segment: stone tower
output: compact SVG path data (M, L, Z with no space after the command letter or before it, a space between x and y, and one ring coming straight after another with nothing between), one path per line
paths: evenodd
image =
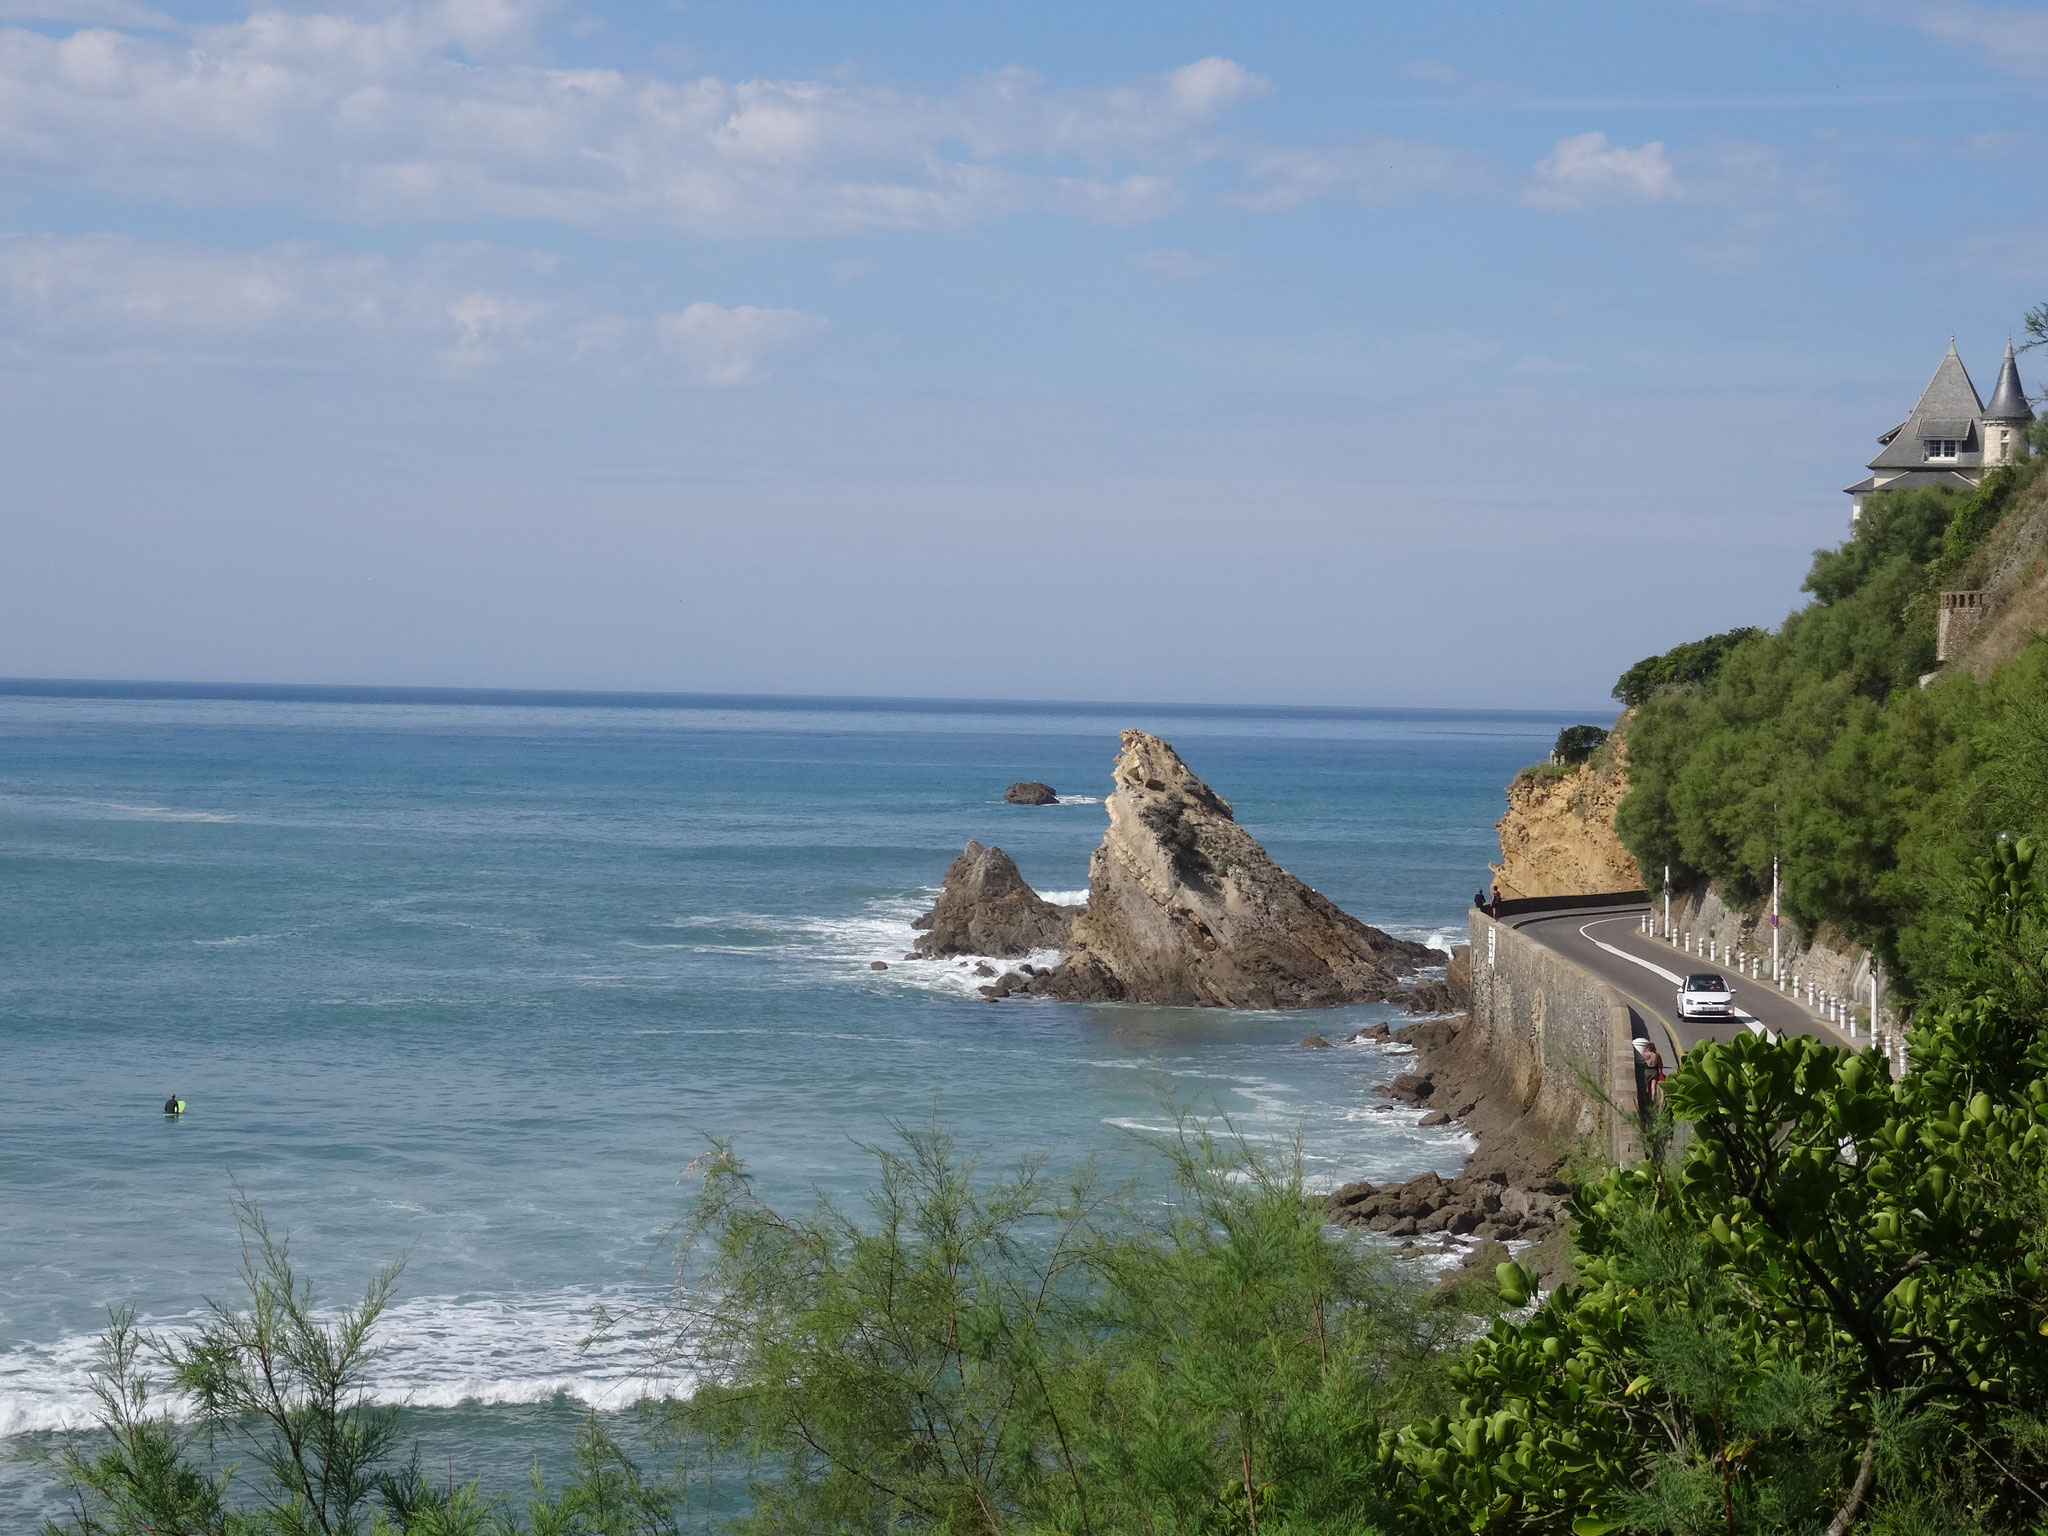
M1983 463L1988 467L2013 461L2025 455L2024 432L2034 419L2019 377L2014 350L2009 339L1996 386L1983 415Z

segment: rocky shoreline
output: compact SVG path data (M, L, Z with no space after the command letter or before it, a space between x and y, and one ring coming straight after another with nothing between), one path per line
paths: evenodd
M905 961L971 957L987 1000L1038 996L1070 1001L1271 1009L1398 1001L1411 1013L1433 1015L1403 1028L1380 1023L1349 1037L1410 1045L1418 1062L1377 1091L1420 1112L1421 1126L1460 1124L1479 1144L1462 1171L1448 1180L1431 1171L1398 1184L1351 1183L1317 1199L1331 1222L1403 1240L1402 1256L1457 1255L1463 1263L1450 1280L1491 1272L1510 1242L1525 1246L1517 1257L1551 1281L1570 1264L1562 1233L1566 1149L1538 1122L1464 1029L1470 1004L1469 951L1457 950L1440 978L1428 974L1442 953L1363 924L1285 871L1236 822L1230 804L1195 775L1167 743L1144 732L1124 731L1113 773L1107 832L1090 861L1088 903L1081 907L1055 906L1032 889L1003 850L970 841L948 871L936 905L913 925L923 932ZM1005 791L1012 803L1050 803L1051 787L1031 781ZM1057 965L1035 965L1022 957L1058 953ZM1311 1033L1301 1047L1329 1049L1332 1042ZM1020 962L1000 974L983 956Z
M1415 1066L1379 1088L1381 1095L1421 1111L1420 1125L1460 1124L1479 1143L1461 1171L1450 1179L1429 1171L1401 1183L1352 1182L1318 1199L1333 1226L1365 1228L1404 1241L1398 1256L1458 1255L1461 1262L1446 1273L1446 1285L1489 1274L1508 1254L1507 1243L1530 1245L1515 1256L1550 1285L1570 1271L1564 1232L1565 1168L1570 1150L1531 1118L1513 1091L1474 1050L1461 1049L1467 1017L1461 1013L1396 1028L1381 1023L1351 1037L1409 1045L1418 1053ZM1461 947L1453 958L1446 984L1462 1005L1467 998L1461 981L1468 952Z

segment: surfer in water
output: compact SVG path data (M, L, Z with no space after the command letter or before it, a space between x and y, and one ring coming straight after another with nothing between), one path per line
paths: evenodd
M174 1094L166 1100L162 1112L168 1117L176 1117L182 1115L185 1109L185 1102Z

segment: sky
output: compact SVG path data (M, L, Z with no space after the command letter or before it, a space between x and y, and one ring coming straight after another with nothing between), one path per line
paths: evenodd
M0 0L0 676L1591 710L1631 661L1702 633L1783 620L1815 549L1845 536L1850 484L1955 340L1982 393L2025 309L2048 298L2048 8L1917 0L1640 4L796 3L792 1Z

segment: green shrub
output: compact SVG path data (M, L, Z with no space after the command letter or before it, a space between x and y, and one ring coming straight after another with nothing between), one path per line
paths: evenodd
M1459 1410L1408 1426L1396 1441L1414 1527L1425 1531L1844 1532L1870 1513L1887 1529L2035 1533L2044 1509L2041 1475L2048 1438L2048 1052L2038 971L2048 936L2048 901L2034 875L2032 845L2008 843L1979 865L1956 921L1958 975L1997 979L1990 990L1945 990L1911 1034L1913 1073L1896 1082L1879 1052L1847 1053L1811 1039L1743 1037L1690 1050L1666 1090L1673 1114L1693 1132L1682 1154L1606 1174L1575 1191L1572 1209L1584 1283L1552 1292L1526 1321L1500 1321L1452 1371ZM1532 1278L1504 1265L1509 1295L1530 1290Z
M1574 766L1586 762L1608 739L1608 729L1592 725L1580 724L1567 727L1560 731L1553 748L1550 762L1562 766Z
M1703 682L1714 675L1736 647L1764 633L1753 627L1742 627L1698 641L1685 642L1660 655L1645 658L1624 672L1612 691L1612 696L1626 708L1634 708L1663 693Z

